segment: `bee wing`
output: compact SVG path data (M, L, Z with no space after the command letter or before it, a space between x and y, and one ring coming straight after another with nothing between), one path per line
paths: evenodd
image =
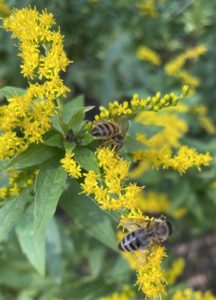
M120 117L116 122L120 127L122 131L123 136L125 136L126 132L127 133L129 125L128 119L125 117Z
M137 229L144 228L142 229L146 228L151 221L149 220L144 220L140 218L133 218L132 220L128 221L127 222L123 224L123 228L124 227L129 231L133 231Z

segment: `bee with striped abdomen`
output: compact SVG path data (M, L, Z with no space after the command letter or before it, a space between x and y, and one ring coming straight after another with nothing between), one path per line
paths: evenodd
M130 232L120 241L119 246L118 246L121 251L126 251L130 252L143 249L147 249L151 244L151 243L160 244L167 240L170 235L172 234L173 228L172 224L165 216L161 216L161 217L153 220L143 221L142 219L142 223L144 222L144 224L138 223L133 222L130 224L126 224L126 228L130 229L131 225L132 226L137 228L135 229Z
M107 120L103 120L96 122L95 126L92 131L92 135L99 140L100 140L104 143L101 144L105 147L109 147L111 149L115 149L117 152L123 145L124 138L128 128L128 123L127 119L123 118L122 118L115 122Z

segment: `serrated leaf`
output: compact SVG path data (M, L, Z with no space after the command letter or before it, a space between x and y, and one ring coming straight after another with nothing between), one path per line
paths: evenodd
M135 138L138 133L140 133L144 134L147 138L151 138L154 135L161 131L163 128L162 126L152 125L147 125L131 120L128 122L130 122L128 131L130 135L131 136Z
M53 147L57 147L63 149L63 139L62 135L61 135L57 133L55 134L51 137L43 142L43 144Z
M74 181L70 181L70 185L67 190L63 193L61 197L60 206L64 209L66 213L72 217L73 221L86 231L86 233L92 236L110 248L116 251L117 249L117 243L114 231L112 225L110 217L103 211L88 197L83 194L80 194L81 191L80 186L77 182L73 180Z
M81 95L66 103L63 108L63 121L67 124L74 115L82 108L83 108L84 104L84 99L83 95Z
M26 204L29 202L32 197L32 196L29 189L27 189L20 193L20 194L17 198L9 200L4 205L0 210L0 218L1 222L0 231L0 241L6 237L6 236L9 232L16 224L22 215L25 209Z
M19 88L17 87L7 86L0 89L0 96L5 96L3 97L9 98L15 96L20 96L24 94L25 93L25 89Z
M43 232L46 226L50 221L55 212L57 204L61 194L66 181L67 175L62 167L59 162L54 159L48 161L41 165L40 170L37 176L35 186L35 191L34 214L34 235L39 234L41 230Z
M34 235L34 205L32 204L27 210L26 212L16 227L16 231L19 243L23 252L27 257L29 261L32 265L38 272L41 276L45 276L45 228L42 232L41 230L37 235Z
M92 170L96 172L96 173L100 173L100 168L99 170L98 162L96 156L94 152L87 148L85 148L77 147L75 150L75 157L76 161L80 164L82 168L88 171Z
M140 151L145 150L149 147L147 145L143 144L144 143L138 141L134 138L130 136L126 136L124 143L124 151L125 149L127 153L137 152Z
M23 152L14 158L8 165L8 167L13 167L13 169L20 169L29 167L40 164L53 157L58 154L58 150L55 148L51 147L41 144L31 144L27 149L27 150Z

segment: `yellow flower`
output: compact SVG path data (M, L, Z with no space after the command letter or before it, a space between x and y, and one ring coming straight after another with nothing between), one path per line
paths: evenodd
M156 94L151 97L148 97L144 99L140 98L138 94L134 94L132 98L129 102L125 100L122 104L117 101L111 102L108 104L108 108L101 106L100 109L100 114L95 116L95 120L107 119L107 118L111 119L115 119L118 117L125 115L129 117L136 116L139 112L144 111L155 111L155 112L164 108L172 107L177 105L180 100L185 97L188 91L188 86L183 86L182 90L180 95L176 95L175 93L166 94L162 96L160 92L156 92Z
M144 16L155 17L157 16L158 12L157 7L156 9L155 2L157 1L153 0L147 0L144 2L140 2L136 4L136 5L140 11L140 13L144 15Z
M216 300L216 297L209 291L204 292L206 293L202 293L199 291L194 291L188 288L189 289L181 290L177 290L173 296L172 296L171 300L192 300L190 299L199 300Z
M155 298L165 293L165 285L166 283L165 274L161 266L162 259L166 256L165 249L164 247L151 243L147 249L141 250L133 252L122 252L123 257L128 261L132 269L136 271L137 275L137 279L136 283L146 296L150 298ZM146 226L146 221L153 221L154 219L143 215L141 211L136 209L137 210L132 210L129 214L121 217L120 224L123 228L127 227L127 224L132 222L142 224L142 226ZM133 230L132 225L130 230ZM121 238L123 236L118 236Z
M173 285L180 274L181 275L183 273L185 266L185 260L183 258L179 258L175 260L172 265L167 271L166 269L166 279L168 283L168 284Z
M94 171L89 171L88 173L84 174L85 178L83 184L81 184L83 191L88 195L93 195L98 203L102 209L107 210L117 210L126 208L130 209L135 207L138 196L142 189L135 184L126 185L125 180L127 179L130 165L129 162L119 157L114 151L107 148L100 148L97 152L98 162L101 169L101 175L96 174Z
M125 286L121 292L116 292L114 293L110 296L100 298L99 300L130 300L132 296L133 298L135 295L134 291L128 286Z
M3 133L0 137L0 159L13 156L21 152L31 143L40 143L43 139L43 135L51 128L51 117L57 113L58 109L56 101L59 97L64 97L69 90L64 84L60 76L60 71L65 71L66 67L69 63L63 48L63 38L59 31L53 31L52 26L55 22L53 15L45 10L40 14L35 8L25 8L20 10L14 9L9 17L3 20L3 27L8 31L12 31L12 38L18 38L19 42L18 46L20 51L19 55L22 59L21 70L22 74L29 79L35 79L35 84L30 83L25 93L20 96L14 95L8 98L8 104L4 105L0 107L0 129ZM18 138L14 132L18 130L24 138ZM36 82L43 79L43 83Z
M167 75L175 77L181 80L183 84L187 84L192 88L190 89L195 89L199 84L200 82L198 78L194 76L193 77L190 73L183 69L183 68L185 64L188 60L194 60L205 53L208 49L205 45L199 45L199 46L189 49L184 52L173 59L165 65L165 72Z
M72 152L71 154L66 152L65 157L62 159L60 161L64 169L70 176L74 178L78 178L82 176L81 173L81 168L73 158L74 156L74 154Z
M159 55L154 51L147 47L142 46L139 48L138 49L136 54L138 59L140 60L147 61L155 65L159 65L161 64L161 60Z

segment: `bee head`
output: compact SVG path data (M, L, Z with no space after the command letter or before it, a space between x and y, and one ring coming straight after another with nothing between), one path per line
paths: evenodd
M168 219L167 218L166 216L162 215L160 218L160 220L164 222L166 224L168 231L168 235L170 236L173 232L173 226L172 222Z

